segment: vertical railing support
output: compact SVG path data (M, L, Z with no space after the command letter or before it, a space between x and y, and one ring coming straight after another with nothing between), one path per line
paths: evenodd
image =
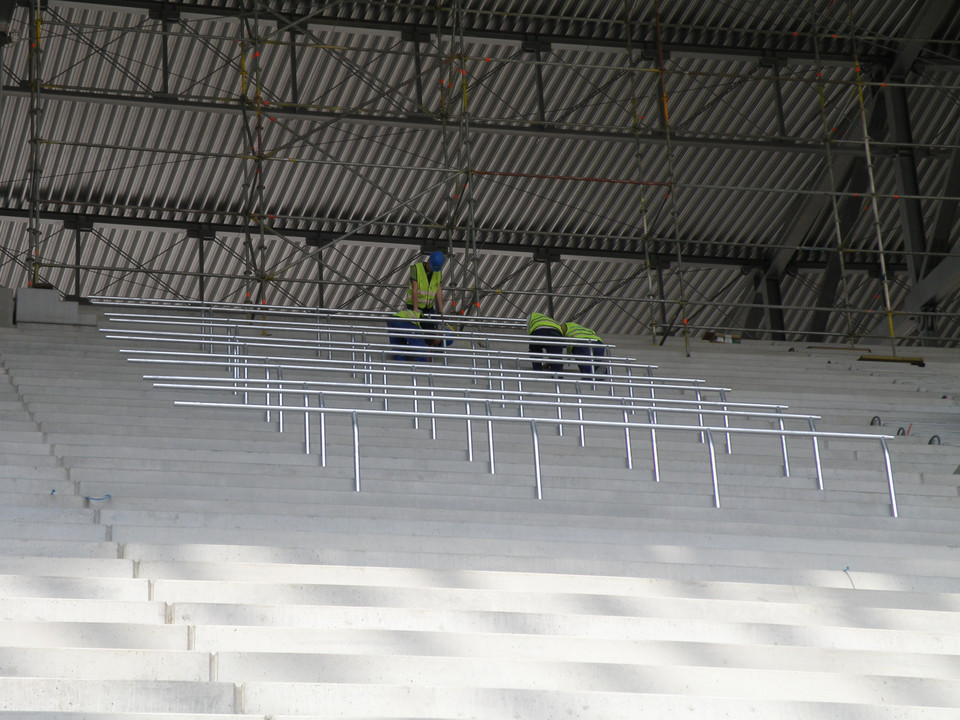
M436 406L434 398L435 393L433 376L432 374L428 376L428 381L430 388L430 410L431 416L430 420L431 424L431 438L435 441L437 438L437 429Z
M352 422L354 471L355 485L355 491L360 493L360 474L359 451L359 435L358 416L356 411L351 413Z
M812 438L815 465L818 483L818 489L822 491L824 488L822 473L820 452L818 438L815 434ZM811 432L815 432L814 422L812 418L808 418L809 425Z
M278 417L278 429L281 434L284 431L283 394L282 371L279 365L276 369L277 374L278 388L278 409L277 413Z
M622 402L624 405L623 414L625 443L626 459L627 469L633 469L630 429L628 418L628 409L626 406L626 398L624 398Z
M321 461L321 467L326 467L326 445L325 412L324 413L325 404L322 392L318 394L318 407L320 408L319 419L320 425Z
M652 456L654 478L655 482L660 482L660 477L658 451L656 433L655 427L651 427L650 429ZM656 424L655 411L651 408L647 410L648 416L648 420L651 426Z
M531 426L534 461L535 475L536 481L537 499L542 499L542 491L541 470L539 444L536 420L530 419Z
M702 396L700 388L696 387L695 389L697 401L697 409L702 411ZM703 414L700 412L698 412L698 423L701 428L704 424L703 419ZM705 442L705 435L704 431L700 431L700 439L701 443Z
M487 421L488 449L490 472L491 475L495 474L495 459L494 448L493 425L492 419ZM485 403L485 407L488 417L492 416L492 409L489 399Z
M303 383L304 392L303 396L304 412L304 440L305 454L310 454L311 450L310 425L310 414L309 409L310 407L307 383Z
M784 475L786 477L790 477L790 470L788 454L787 440L785 434L780 434L783 459ZM782 418L778 418L778 425L781 432L784 431L784 423ZM782 412L780 408L775 409L778 414Z
M892 517L896 518L899 517L892 469L891 460L888 447L885 438L881 437L880 440L884 456L886 472L890 496Z
M270 375L270 367L265 367L265 404L267 408L265 412L265 419L268 424L271 420L271 412L269 408L271 403L270 382L271 377Z
M720 500L717 467L714 443L711 431L706 428L705 433L706 440L708 445L712 479L714 492L714 502L716 508L720 508Z
M727 454L732 454L732 441L731 439L732 433L727 432L726 435L726 450ZM727 415L728 409L726 404L723 404L723 410L724 428L730 428L729 416ZM725 391L721 390L720 393L720 400L725 403L726 401Z
M417 375L412 375L413 399L413 410L414 414L413 423L414 429L419 430L419 411L418 388L418 382Z
M466 432L468 456L468 461L472 462L474 458L472 428L472 421L469 417L471 415L471 404L468 397L468 392L465 388L464 393L464 401L465 413L468 417L465 424L466 424Z
M562 408L561 404L562 400L562 394L559 382L555 382L555 388L557 399L557 419L562 421ZM563 437L563 423L558 421L557 426L558 436Z

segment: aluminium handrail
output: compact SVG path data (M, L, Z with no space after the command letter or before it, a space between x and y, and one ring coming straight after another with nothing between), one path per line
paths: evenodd
M730 417L776 420L783 430L783 420L802 420L811 422L821 417L802 414L791 414L776 412L740 411L723 408L686 408L657 405L655 400L653 405L639 404L646 399L620 398L620 403L584 402L579 396L576 402L564 402L547 393L537 393L537 395L550 395L551 400L532 400L524 398L510 400L502 399L496 402L501 406L518 406L522 405L560 410L566 408L622 411L627 403L630 410L655 410L666 413L720 415L726 420ZM267 377L245 380L244 390L266 394L269 405L269 392L275 388L281 394L285 391L306 396L349 397L383 400L385 410L389 410L389 400L419 400L422 396L416 393L398 392L374 393L380 389L397 389L406 391L409 386L386 385L378 384L353 386L367 390L328 390L312 389L317 386L350 387L331 381L274 380ZM209 384L225 382L221 379L195 377L186 379L195 382L173 382L176 378L161 376L143 376L148 380L153 380L153 387L171 389L239 391L235 384L223 385ZM429 398L433 402L463 403L466 408L472 403L488 403L490 398L470 397L471 388L462 388L462 395L438 395L432 392ZM789 477L789 465L785 456L785 475ZM263 384L263 387L248 388L250 383ZM282 410L278 414L282 433ZM581 446L584 446L581 424ZM245 393L245 404L249 404ZM444 388L453 392L453 388ZM699 425L690 428L698 429Z
M296 349L321 351L360 352L367 354L422 354L442 358L445 365L450 358L522 362L535 362L569 364L587 364L609 368L636 368L650 370L657 366L640 363L631 358L612 356L580 358L562 353L536 353L506 350L488 349L479 352L474 349L447 347L443 348L398 346L390 343L375 343L367 341L337 341L329 340L323 343L312 340L289 338L270 340L262 337L228 336L213 336L199 333L127 330L120 334L112 328L102 328L106 338L114 340L137 340L149 342L217 345L227 348L235 347ZM423 338L441 339L444 335L436 333L431 335L424 333Z
M333 316L348 319L360 318L379 319L386 319L395 315L396 310L362 310L334 308L317 308L283 305L271 305L215 301L181 300L174 301L170 300L143 298L128 298L112 296L91 296L87 299L94 305L121 307L161 308L174 312L189 309L228 312L246 314L315 317ZM458 315L450 315L459 324L474 324L492 326L526 328L528 323L527 318L511 318L499 316Z
M614 398L620 402L600 402L603 396L561 393L559 389L555 392L531 392L446 387L440 389L459 394L448 396L431 395L431 401L439 400L464 404L468 413L470 402L488 402L490 398L469 396L481 393L494 393L502 396L497 402L502 407L507 405L516 406L522 418L526 407L541 407L556 410L559 418L564 408L576 408L581 419L585 410L623 410L626 405L632 414L638 411L646 411L652 423L657 423L657 413L697 414L700 426L704 415L717 415L723 417L724 426L729 427L730 418L750 418L774 421L783 429L783 420L801 420L807 422L811 431L815 430L814 420L822 419L816 415L782 412L782 407L753 403L624 397ZM413 400L415 406L420 397L414 384L414 395L406 394L410 386L387 383L370 383L347 385L333 381L296 379L288 381L278 380L276 386L282 390L283 385L303 387L302 393L333 395L383 401L384 409L389 409L389 399ZM203 389L239 391L237 384L220 386L213 383L226 382L221 377L145 375L144 379L152 381L155 387L189 389ZM244 404L248 403L248 391L259 392L261 388L250 388L250 384L263 384L272 389L274 382L269 376L269 367L276 367L279 376L280 366L266 366L267 376L264 380L245 377L243 385ZM790 477L789 456L785 438L781 438L781 447L785 476ZM818 484L822 486L819 445L814 437L813 449L817 470ZM356 388L355 390L321 391L313 387ZM579 428L580 446L585 447L584 430L582 424ZM726 444L726 454L733 454L729 434ZM505 395L518 396L517 400L507 400ZM655 445L655 431L651 430L652 441ZM432 426L432 436L436 440L436 429ZM551 398L548 400L534 400L530 398ZM562 426L558 426L558 434L562 435ZM593 401L584 402L584 396ZM695 407L677 407L686 404ZM743 410L730 410L740 406Z
M386 335L396 334L395 330L381 324L373 325L348 325L341 323L317 323L229 318L214 320L199 316L144 315L120 313L105 313L108 322L147 325L184 326L199 326L203 328L219 328L259 330L282 330L294 333L306 333L315 334L319 332L350 334L362 333ZM470 343L489 342L527 345L532 341L530 335L513 333L469 332L461 330L431 330L419 328L411 328L402 332L406 335L428 338L450 337ZM615 344L569 337L557 338L564 346L616 348ZM458 324L457 320L451 316L428 316L422 319L428 322L443 322L449 324ZM389 315L388 320L395 317Z
M537 423L560 424L572 424L580 422L586 425L624 428L628 439L630 428L689 431L693 429L704 433L707 439L714 494L714 507L720 508L719 483L713 433L724 433L806 437L879 440L883 452L892 516L899 517L898 512L892 466L886 441L895 436L858 433L845 433L825 431L808 431L774 430L751 428L726 428L722 427L658 424L633 422L625 415L623 421L611 421L569 420L557 418L545 418L529 419L510 416L496 416L489 413L483 418L491 429L494 423L529 423L535 436ZM360 491L359 438L359 415L409 417L415 413L406 411L347 408L284 406L283 410L293 412L303 412L305 417L313 412L351 415L353 431L355 490ZM266 410L277 406L203 402L199 401L174 401L175 406ZM419 414L437 419L472 421L476 416L464 413L443 413L432 411ZM537 498L542 500L542 490L538 442L534 444L534 459L538 494ZM493 474L494 463L493 432L488 432L490 443L490 467Z
M249 363L249 367L281 366L287 369L314 371L323 370L355 373L366 367L380 374L387 372L396 375L413 375L422 376L426 370L436 377L443 377L476 379L480 373L487 381L550 382L568 385L579 383L595 384L615 388L709 392L725 393L731 390L725 387L669 383L672 378L597 375L582 377L557 377L551 373L503 368L492 370L477 368L471 373L450 372L449 368L429 367L423 364L374 360L353 361L266 355L225 356L214 360L164 360L151 358L210 358L209 353L197 352L152 350L129 348L119 348L120 353L145 355L151 357L127 358L132 362L151 362L172 364L215 366L232 365L238 368L243 365L239 360L262 360L261 364Z

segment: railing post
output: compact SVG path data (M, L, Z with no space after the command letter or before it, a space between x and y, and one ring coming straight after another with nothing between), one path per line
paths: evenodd
M523 382L522 378L518 374L518 399L520 399L518 406L519 417L524 418L524 406L522 401L523 395Z
M559 382L555 382L555 389L557 396L557 419L562 421L562 408L561 404L562 400L561 391ZM563 423L558 421L557 426L558 434L561 438L563 435Z
M468 417L466 421L466 431L468 455L468 461L472 462L474 458L472 431L472 420ZM467 416L471 416L471 405L468 396L468 391L464 388L464 401L465 413Z
M354 462L355 491L360 493L360 475L359 452L359 437L358 416L356 411L351 412L352 422Z
M541 470L539 446L537 427L535 418L530 420L531 425L533 449L535 473L536 481L537 499L542 499L542 493Z
M271 422L271 413L269 408L271 400L270 385L270 368L266 366L264 370L265 374L265 404L267 408L265 412L265 418L266 422Z
M585 435L583 421L583 416L582 397L580 393L580 383L578 379L576 384L576 388L578 396L577 400L578 404L579 435L580 445L581 447L585 447Z
M324 410L325 406L323 394L321 391L318 395L318 406L320 409L320 428L321 450L321 467L326 467L326 443L325 420L325 414Z
M700 382L695 380L695 389L697 401L697 409L702 411L702 397L700 389L696 384ZM701 427L704 425L702 412L698 412L698 423ZM703 430L700 433L701 444L705 441L705 434Z
M435 396L433 374L428 374L428 383L430 387L430 410L431 416L430 420L431 424L431 438L436 441L437 437L437 427L436 410L434 397Z
M418 380L416 374L412 375L413 399L413 410L414 414L413 423L414 429L419 429L419 411L418 388Z
M632 458L631 440L630 433L630 428L628 420L628 411L626 405L627 399L625 398L621 401L624 405L623 414L624 428L627 469L633 469Z
M488 444L488 448L490 471L491 475L495 474L495 459L494 448L493 425L492 419L487 420ZM492 417L492 411L490 401L485 401L485 406L488 417Z
M888 447L885 438L881 437L880 440L884 456L887 477L891 503L892 517L896 518L899 517L898 512L891 460Z
M720 509L720 500L717 469L715 450L712 435L710 430L706 429L705 433L706 439L708 445L714 494L715 507Z
M648 416L648 420L651 425L650 431L654 477L655 482L659 482L660 478L658 452L656 434L656 430L652 426L656 424L655 414L652 408L647 410Z
M389 402L388 397L389 393L387 365L386 350L383 350L381 354L381 361L383 364L383 392L384 396L383 400L384 404L384 411L389 411Z
M279 365L277 368L278 392L278 409L277 413L278 417L278 429L281 434L284 428L283 409L283 394L282 371Z
M781 434L781 445L782 449L784 472L784 477L790 477L790 468L789 464L787 442L785 434ZM778 423L781 433L784 431L784 423L782 418L778 418ZM779 414L783 411L778 407L775 411Z
M243 358L243 370L244 390L243 394L244 400L243 399L244 404L248 404L249 370L248 363L248 359L245 355ZM238 377L239 367L236 363L234 369L235 378ZM234 384L236 388L237 380L235 379Z
M812 436L813 449L819 490L823 491L824 487L822 473L820 453L818 439L816 435ZM815 432L814 422L812 418L808 418L808 421L811 432Z
M731 439L732 433L726 433L726 450L727 454L732 454L732 443ZM730 428L729 416L727 415L728 409L724 403L723 409L724 428ZM720 398L722 402L726 403L725 391L720 389Z
M304 391L303 400L305 410L304 413L304 438L305 454L310 454L311 448L310 428L309 397L307 382L303 384Z

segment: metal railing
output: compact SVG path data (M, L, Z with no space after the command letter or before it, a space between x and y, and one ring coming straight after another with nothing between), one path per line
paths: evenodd
M322 465L326 464L325 415L350 415L353 433L354 488L358 493L361 488L359 426L359 416L428 417L436 419L465 421L472 438L472 422L479 420L487 424L488 452L490 473L495 474L494 424L529 424L531 430L534 473L537 499L543 499L543 485L538 433L538 424L580 424L593 427L611 427L623 429L627 440L628 467L632 469L632 452L630 442L630 430L637 429L667 431L702 432L706 438L715 507L720 508L720 494L714 434L738 434L819 439L835 438L879 441L884 459L892 516L898 517L895 487L889 451L886 441L894 436L857 433L846 433L815 431L800 431L681 425L635 422L626 417L623 421L570 420L558 418L523 418L493 414L491 406L487 406L488 413L482 417L467 413L449 413L326 407L322 402L317 408L309 405L309 394L304 392L304 406L265 404L261 405L194 401L174 401L177 406L295 412L304 414L305 451L310 454L311 444L309 416L314 413L319 414L322 431Z
M732 435L774 436L780 438L784 476L791 476L787 438L808 438L812 444L818 488L824 490L819 438L880 441L893 516L898 516L892 469L886 435L816 431L814 422L819 416L784 413L785 405L729 402L725 395L729 388L707 387L702 380L653 377L654 366L640 364L629 358L583 358L584 364L606 365L610 373L568 378L553 373L521 370L520 360L557 361L576 364L582 358L491 350L487 337L463 332L459 338L485 344L484 349L411 348L367 341L367 335L389 335L387 328L323 327L329 336L325 344L320 334L313 340L255 338L241 335L239 330L318 332L304 323L224 322L193 318L170 320L124 316L122 321L201 326L201 333L136 330L108 337L150 342L199 344L211 350L204 352L123 349L131 361L209 367L225 366L233 380L192 376L148 376L157 387L243 393L242 404L176 400L177 406L264 409L268 421L274 412L282 432L284 411L304 413L304 452L311 453L310 416L319 416L321 439L321 465L326 465L326 415L350 414L353 428L355 490L360 490L359 419L361 415L412 417L416 428L421 420L430 418L432 438L437 438L436 421L443 419L465 422L468 459L473 461L473 422L486 422L490 472L495 473L494 425L530 423L537 497L542 499L542 477L538 423L555 426L559 436L567 426L575 426L584 447L584 428L617 428L623 431L627 468L633 469L631 431L649 429L654 481L660 482L660 460L656 432L695 431L708 449L715 507L721 507L714 435L723 434L729 455ZM283 379L284 373L303 372L362 375L364 382L350 387L336 381ZM418 355L441 351L445 360L443 366L387 361L388 354ZM383 402L383 409L331 407L326 400L345 397ZM251 354L252 349L315 351L319 357L280 356ZM732 427L730 419L755 418L778 425L777 429ZM485 380L488 387L457 388L437 387L436 380ZM656 393L667 389L695 393L696 400L657 398ZM697 417L697 424L663 423L657 414ZM587 419L583 411L623 414L619 420ZM462 403L464 412L439 412L437 403ZM525 389L523 382L554 385L555 392ZM806 421L810 430L789 430L783 421ZM584 394L584 385L609 391L610 397ZM390 401L410 401L413 411L389 408ZM388 382L388 377L411 378L413 388ZM494 414L494 406L516 408L518 415ZM234 310L260 314L261 307L228 305ZM284 396L301 395L302 405L285 405ZM546 410L556 417L525 417L525 413ZM472 369L447 364L447 359L472 362ZM350 334L351 341L331 341L333 332ZM249 393L264 393L263 404L250 403ZM351 360L333 360L333 351L351 355ZM704 400L703 393L717 392L720 400ZM230 335L214 335L213 327L230 330ZM704 421L712 417L722 418L723 427ZM263 370L264 379L250 377L251 370ZM512 341L527 344L531 338L513 336ZM646 413L647 422L636 421L636 413ZM418 387L418 379L427 376L429 385ZM649 392L650 398L636 396L637 389ZM646 371L646 376L632 376L635 369ZM577 413L576 420L564 416L564 411ZM374 383L374 375L383 375L383 383ZM517 390L508 389L506 384L516 382ZM429 412L419 405L429 402ZM479 404L484 414L473 412ZM566 346L568 339L556 338Z
M783 413L779 408L773 412L766 411L756 404L718 403L697 403L697 407L691 407L697 401L688 401L688 407L675 400L666 402L641 398L619 397L620 402L605 402L603 396L585 396L595 401L584 401L584 396L572 396L550 393L525 393L517 391L489 391L474 388L448 389L462 394L438 395L435 386L356 385L357 390L349 390L341 383L330 381L283 381L278 370L277 378L248 379L242 385L243 405L249 404L249 392L263 393L267 406L274 391L282 400L284 392L324 397L359 398L383 401L383 410L389 411L389 400L411 400L416 413L420 400L429 401L433 411L437 403L463 404L465 413L471 414L471 404L489 405L491 401L502 408L509 406L518 408L520 418L524 418L523 408L540 408L555 412L558 419L563 419L563 409L575 410L578 417L578 433L581 447L585 447L584 410L616 411L623 413L624 419L638 412L645 412L651 425L663 424L657 418L658 413L697 416L698 426L689 426L694 429L703 424L704 415L722 417L725 428L730 428L730 419L761 419L777 423L782 430L786 419L808 422L810 431L816 432L814 422L819 416ZM236 384L220 385L216 379L192 376L163 376L145 375L157 388L240 392ZM819 488L823 489L819 444L814 436L813 449ZM789 455L785 439L781 442L784 476L790 477ZM659 482L655 429L651 429L654 463L654 479ZM727 433L726 452L732 454L731 436ZM431 437L437 440L436 423L431 422ZM283 427L283 410L277 410L281 432ZM482 396L487 392L502 394L499 399ZM467 442L472 456L472 440L468 432ZM414 427L419 428L419 416L414 418ZM558 435L562 436L562 424L557 426ZM514 399L506 399L503 395L514 395ZM730 409L739 406L746 408L741 410Z

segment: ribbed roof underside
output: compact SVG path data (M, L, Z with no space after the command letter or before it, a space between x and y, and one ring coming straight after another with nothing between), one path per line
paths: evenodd
M452 257L444 276L453 310L515 316L547 310L611 334L725 330L765 337L862 340L889 337L889 310L900 342L937 341L959 343L960 272L951 263L960 235L960 21L945 3L919 0L660 2L543 1L375 2L89 2L49 3L39 19L16 7L2 54L0 202L0 284L13 287L48 281L66 295L123 295L384 309L402 303L407 268L424 250L443 249Z

